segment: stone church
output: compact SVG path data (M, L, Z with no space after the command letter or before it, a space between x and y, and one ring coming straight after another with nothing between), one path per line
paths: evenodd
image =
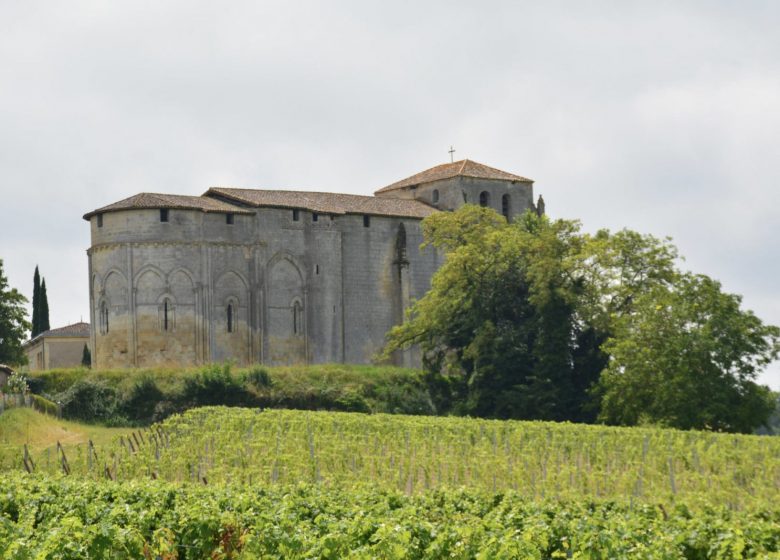
M467 160L436 166L376 191L373 196L313 192L212 187L201 196L142 193L87 213L83 218L91 223L89 266L93 367L104 368L190 365L231 360L239 364L366 363L383 347L387 330L403 321L405 308L425 293L443 257L432 248L422 249L421 219L440 211L451 211L469 202L491 207L509 219L534 207L532 180ZM398 365L420 365L418 353L411 349L394 357Z

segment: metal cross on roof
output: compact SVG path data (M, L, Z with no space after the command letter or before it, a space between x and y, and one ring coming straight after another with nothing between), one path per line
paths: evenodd
M448 152L450 154L451 158L451 162L454 162L454 158L453 153L454 155L455 150L452 145L450 148Z

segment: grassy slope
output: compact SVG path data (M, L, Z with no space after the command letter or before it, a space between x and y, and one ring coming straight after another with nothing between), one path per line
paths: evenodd
M0 414L0 445L20 446L26 444L33 450L41 450L56 445L57 440L66 447L86 443L89 438L98 446L109 445L114 438L131 430L120 428L109 428L64 420L45 415L28 408L14 408Z

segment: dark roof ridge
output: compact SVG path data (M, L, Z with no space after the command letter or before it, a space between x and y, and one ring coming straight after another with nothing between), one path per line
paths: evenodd
M272 192L304 194L346 196L350 197L375 198L373 195L366 195L350 193L341 193L329 191L290 189L274 188L267 189L265 188L249 188L239 187L219 186L208 187L210 188L201 196L207 196L210 191L215 190L219 192L222 190L247 191Z
M258 189L248 189L225 187L212 187L203 195L230 199L236 203L242 203L255 207L268 207L302 209L317 213L338 215L347 214L362 214L399 217L422 218L439 211L421 200L395 198L356 194L304 191Z

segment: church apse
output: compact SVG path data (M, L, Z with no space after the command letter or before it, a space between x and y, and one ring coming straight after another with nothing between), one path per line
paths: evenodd
M532 206L532 180L467 160L439 165L375 191L374 196L319 192L212 187L201 196L152 193L140 193L88 213L83 218L90 222L91 244L89 249L90 295L94 366L99 368L177 366L229 361L242 365L260 362L271 365L336 362L369 363L383 347L388 329L404 320L404 311L429 289L432 276L443 260L433 247L422 250L422 219L441 211L452 211L466 203L485 204L511 219ZM414 366L422 362L417 349L394 356L396 363Z

